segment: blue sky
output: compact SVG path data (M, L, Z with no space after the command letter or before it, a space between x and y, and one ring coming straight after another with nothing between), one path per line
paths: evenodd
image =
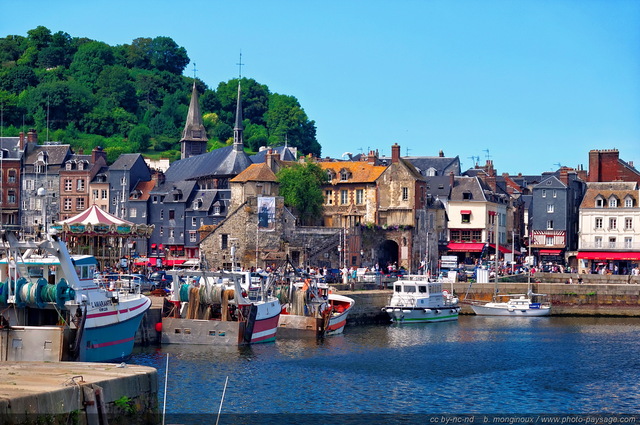
M583 164L587 169L589 149L619 149L621 158L640 166L640 0L504 0L360 0L286 1L254 0L202 1L51 1L35 0L28 2L0 0L0 36L15 34L26 36L27 31L43 24L53 32L64 31L75 37L87 37L113 45L129 43L137 37L169 36L186 50L192 62L184 73L192 76L195 61L198 76L211 88L238 75L239 54L242 50L242 74L270 87L270 91L295 96L316 125L323 156L341 157L345 152L360 153L372 149L389 156L393 142L401 144L401 154L435 156L442 149L446 156L460 156L464 170L474 164L470 157L491 158L498 172L533 174L558 169L558 164L574 167Z

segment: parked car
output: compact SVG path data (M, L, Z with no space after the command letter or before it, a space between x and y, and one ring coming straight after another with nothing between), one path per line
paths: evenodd
M141 274L132 274L130 275L120 275L120 279L123 287L129 287L129 289L135 289L139 288L140 292L147 292L155 290L157 285L155 284L145 276Z

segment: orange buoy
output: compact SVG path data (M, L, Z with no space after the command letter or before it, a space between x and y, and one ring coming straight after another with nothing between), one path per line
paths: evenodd
M155 330L158 332L162 332L162 322L157 322L155 326Z

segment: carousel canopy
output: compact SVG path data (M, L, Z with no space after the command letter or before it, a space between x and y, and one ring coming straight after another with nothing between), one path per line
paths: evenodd
M67 232L79 234L109 234L136 235L145 236L149 235L154 227L145 225L137 225L129 221L121 219L101 209L95 204L88 209L71 218L56 223L53 228Z

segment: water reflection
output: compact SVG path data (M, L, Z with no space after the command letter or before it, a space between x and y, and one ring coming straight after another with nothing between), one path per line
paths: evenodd
M317 340L279 340L274 343L242 347L172 346L142 348L134 356L132 362L155 367L159 370L159 382L164 383L166 353L169 357L169 412L205 413L216 412L226 376L229 380L224 411L228 413L321 413L344 412L385 413L508 413L553 412L564 413L615 412L638 413L640 384L637 378L640 320L634 319L541 317L518 320L512 318L461 316L459 321L433 324L348 327L343 335Z

